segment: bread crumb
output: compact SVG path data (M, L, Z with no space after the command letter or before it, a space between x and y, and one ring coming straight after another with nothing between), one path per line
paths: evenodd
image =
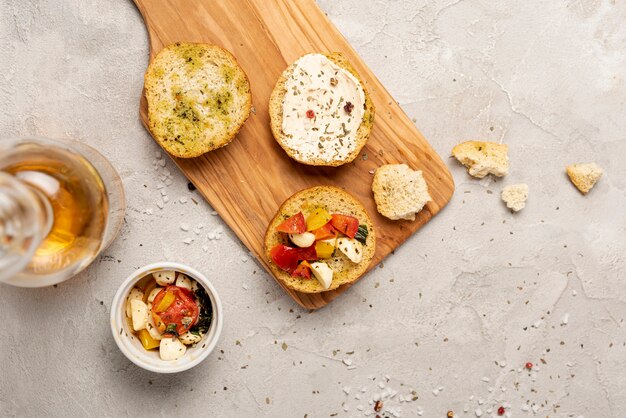
M591 190L603 174L603 170L595 163L578 163L567 166L566 171L572 183L578 188L581 193L586 194Z
M502 190L501 198L506 204L508 208L516 212L520 211L525 207L526 201L528 197L529 191L528 185L524 184L517 184L513 185L507 186Z

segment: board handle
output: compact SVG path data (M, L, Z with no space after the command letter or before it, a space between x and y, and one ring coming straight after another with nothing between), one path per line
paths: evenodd
M154 30L158 24L156 20L152 18L156 14L157 18L159 9L163 9L163 0L133 0L133 1L141 15L143 19L148 35L150 50L150 58L151 60L154 54L162 49L165 45L158 35L158 31ZM169 17L170 20L173 17Z

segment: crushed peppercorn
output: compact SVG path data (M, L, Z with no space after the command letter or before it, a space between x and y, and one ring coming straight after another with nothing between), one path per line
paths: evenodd
M349 114L351 114L352 110L354 109L354 105L350 102L348 101L344 106L344 111Z
M383 402L379 400L377 400L374 406L374 410L377 412L378 412L382 409L383 405Z

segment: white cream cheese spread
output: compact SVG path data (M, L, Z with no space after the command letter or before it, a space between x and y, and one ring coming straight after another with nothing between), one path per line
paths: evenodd
M344 160L356 147L357 132L364 114L365 93L359 81L348 71L338 66L322 54L308 54L295 61L292 73L285 82L286 91L283 102L283 115L282 128L286 144L291 149L297 158L307 160L316 159L328 162Z

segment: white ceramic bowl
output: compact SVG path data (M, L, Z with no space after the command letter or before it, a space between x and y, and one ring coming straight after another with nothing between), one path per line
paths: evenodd
M204 360L214 349L221 333L223 321L223 313L221 303L215 288L205 276L196 270L183 264L171 262L161 262L148 265L132 273L120 286L113 300L111 310L111 330L116 343L127 358L138 366L150 371L160 373L175 373L190 369ZM165 361L160 359L158 350L145 350L138 339L132 333L125 315L125 302L130 291L139 280L147 275L160 270L176 270L194 279L204 287L212 303L213 315L211 326L200 342L194 347L189 347L181 359L173 361Z

